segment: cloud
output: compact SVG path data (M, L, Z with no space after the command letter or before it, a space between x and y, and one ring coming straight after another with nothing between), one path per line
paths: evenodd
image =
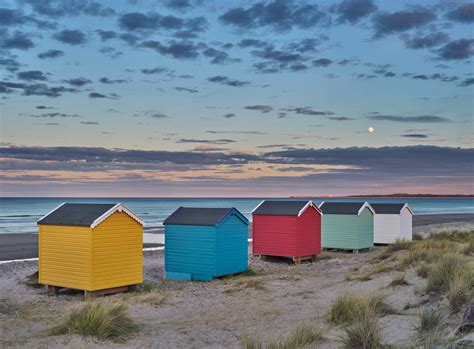
M118 35L117 33L113 31L108 31L102 30L98 29L100 30L96 30L96 32L100 37L102 42L108 41L108 40L116 38Z
M410 134L405 134L401 135L401 137L412 138L423 139L428 138L428 135L424 134L421 134L414 133Z
M98 2L87 0L76 1L54 0L22 0L22 2L31 5L32 9L39 14L54 18L69 16L77 16L81 14L84 14L92 16L99 16L103 17L107 16L111 16L115 14L115 12L112 8L104 7Z
M84 86L84 85L92 83L92 81L86 78L82 77L77 77L79 78L73 78L65 80L62 81L64 82L74 86Z
M221 144L227 144L234 143L237 141L230 139L218 139L214 140L202 139L189 139L184 138L177 140L176 143L203 143L220 145Z
M202 52L204 56L212 58L211 63L214 64L220 64L229 63L240 62L240 59L232 58L229 57L229 54L224 51L213 49L215 48L208 48Z
M260 111L262 113L268 113L272 111L273 110L272 106L266 105L251 105L243 107L248 110Z
M371 14L377 10L377 6L373 2L372 0L343 0L336 8L336 12L338 15L337 19L339 23L343 23L347 22L352 24L356 23L363 18Z
M336 121L349 121L354 120L353 118L340 116L339 117L337 116L330 116L332 117L328 117L328 119Z
M374 120L380 121L403 122L407 122L412 123L410 122L427 123L436 123L451 122L451 120L447 118L438 116L431 115L409 116L405 116L383 115L372 115L367 118Z
M207 130L206 133L215 134L236 134L253 135L265 135L268 133L257 131L223 131Z
M144 74L150 75L155 74L160 74L168 71L168 69L163 67L154 67L156 68L148 69L143 69L140 71Z
M25 71L17 73L17 75L18 79L23 80L31 81L34 80L39 81L43 81L47 80L47 76L41 71L35 70L33 71Z
M317 67L326 67L333 63L330 59L326 58L321 58L313 61L313 65Z
M5 49L11 49L28 50L34 47L35 45L28 35L20 31L16 31L11 35L5 30L0 30L0 48Z
M51 59L60 57L64 56L64 52L60 50L47 50L49 51L42 52L37 55L38 58L43 59Z
M165 16L155 13L144 14L144 13L135 12L124 14L119 18L119 26L123 29L129 31L156 30L188 30L196 32L202 32L208 29L208 21L203 17L197 17L185 19L169 15Z
M474 3L466 3L459 6L455 9L447 13L446 16L450 20L462 23L470 23L474 22Z
M198 152L218 152L227 151L231 149L223 147L219 147L204 145L199 145L193 149L193 151Z
M35 107L35 108L40 110L53 109L55 108L53 107L41 105L38 106Z
M246 81L242 81L234 79L230 79L230 78L226 76L219 75L217 76L209 77L207 80L210 82L217 83L222 85L226 85L234 87L242 87L250 84L250 82Z
M319 111L315 110L311 107L289 107L280 109L286 112L292 112L299 115L324 116L334 115L334 112L326 111Z
M43 83L30 83L32 84L24 83L10 82L4 81L0 81L0 93L11 93L15 91L21 91L23 96L38 96L57 97L61 96L64 92L78 92L76 89L64 87L65 86L49 86Z
M199 54L199 46L190 41L171 41L166 44L162 44L161 42L153 40L148 40L140 43L138 46L152 49L161 54L171 56L177 59L187 59L196 58Z
M100 124L98 122L86 121L82 121L79 123L86 125L96 125Z
M417 7L409 10L393 12L380 12L372 17L372 21L374 33L374 38L380 38L387 35L399 33L412 29L422 27L437 19L435 12L429 9L422 7Z
M16 56L7 57L7 56L4 57L0 56L0 66L10 72L14 72L20 69L21 64L16 60Z
M228 114L224 114L223 117L226 118L232 118L236 116L236 114L234 113L226 113Z
M122 79L110 79L106 77L103 77L99 79L100 82L104 84L119 84L126 83L129 81Z
M256 147L256 148L263 149L280 148L286 148L292 146L288 144L269 144L267 145L261 145Z
M88 94L89 98L93 99L97 99L112 98L104 94L96 92L92 92Z
M30 117L37 118L82 118L82 116L77 114L70 114L58 112L48 112L50 113L35 114L31 114L27 115Z
M74 45L78 45L85 44L86 42L86 35L80 30L63 30L52 35L53 39L57 40L65 44Z
M290 43L291 44L286 45L286 48L300 53L314 52L316 51L316 47L320 45L321 44L321 40L314 38L304 38L299 41Z
M155 110L143 110L145 111L141 111L134 114L134 116L142 116L154 118L159 119L168 118L169 116L161 112L159 112Z
M255 50L250 53L255 56L260 58L267 59L278 62L283 63L295 62L302 61L303 57L299 54L279 50L275 50L267 47L266 49L262 50Z
M189 0L163 0L163 4L167 7L171 9L179 11L180 10L187 10L193 8L194 6L193 2Z
M426 192L434 190L470 190L472 183L472 161L474 149L428 146L382 147L378 148L358 147L323 149L303 148L291 148L256 154L212 151L163 151L77 147L27 147L6 145L0 148L0 156L4 173L28 188L43 178L57 185L66 184L68 189L78 183L81 192L92 183L96 183L98 188L114 186L113 193L119 188L132 188L135 193L149 193L159 182L172 187L174 193L179 187L184 192L196 186L196 180L209 190L218 187L223 190L238 187L240 193L263 193L270 188L286 188L291 185L291 192L306 193L309 186L321 190L331 188L324 194L334 194L334 188L339 188L341 194L351 192L380 192L381 188L386 192L410 188ZM141 187L136 177L147 176L146 187ZM280 195L291 195L286 189ZM189 183L184 188L176 183ZM34 179L24 178L26 174ZM295 171L287 170L295 167Z
M19 10L15 10L4 8L0 8L0 26L9 27L18 26L26 24L35 24L38 28L43 29L52 29L56 27L56 24L51 22L45 21L40 20L32 16L25 15Z
M474 54L474 39L461 39L455 40L450 42L446 44L438 50L438 58L444 60L461 60L469 58Z
M433 32L426 35L417 35L411 36L407 34L403 34L401 37L404 42L405 46L412 49L423 49L435 47L443 44L449 41L449 35L445 33L441 32Z
M474 85L474 78L468 78L466 79L461 82L460 82L458 86L465 87L469 86Z
M227 25L232 25L240 29L264 28L265 27L270 28L276 31L288 31L295 27L300 28L312 28L318 24L326 17L325 13L321 11L317 5L311 4L301 4L297 2L289 1L288 2L275 0L267 3L259 2L248 8L240 7L232 8L219 17L220 21Z
M259 48L270 47L272 46L268 43L267 42L256 39L242 39L238 44L238 46L242 48L252 47Z
M200 91L198 90L193 88L189 88L178 86L174 88L176 89L176 90L180 92L186 92L191 93L195 94L193 93L197 93Z

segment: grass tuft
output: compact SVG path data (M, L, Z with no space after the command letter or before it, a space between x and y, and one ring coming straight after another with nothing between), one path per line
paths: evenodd
M432 240L443 241L464 242L468 242L473 240L473 234L472 236L473 231L469 232L460 232L456 230L452 230L454 231L445 231L438 233L429 235L429 239Z
M404 286L409 285L409 284L405 278L407 276L403 273L404 274L399 274L394 277L391 282L389 286L395 287L396 286Z
M420 241L424 239L423 235L420 233L413 233L412 236L412 240L415 241Z
M440 310L436 309L427 308L422 310L418 315L418 323L415 328L417 335L417 339L420 344L427 348L434 347L435 342L437 341L441 326L444 318L443 314Z
M331 307L329 316L331 322L337 325L350 325L359 320L359 317L370 311L377 315L382 316L390 314L395 314L396 312L393 308L385 303L385 298L382 294L363 295L342 294L336 298Z
M274 339L266 343L262 342L259 338L244 336L239 343L242 349L285 349L306 348L306 347L322 340L322 331L314 325L306 322L302 322L285 337Z
M440 261L434 264L428 275L427 292L433 292L446 295L453 311L457 311L474 296L474 276L465 257L458 254L448 254L441 256Z
M146 292L144 293L150 292L158 288L158 283L153 281L148 280L144 280L142 284L138 286L137 290L140 292Z
M428 276L432 268L432 266L426 263L422 263L416 268L416 272L418 276L424 279L426 279Z
M411 246L412 242L404 239L396 239L393 243L387 246L387 252L391 253L403 250L406 250Z
M359 317L358 321L352 325L345 328L345 337L343 340L344 347L352 349L374 349L382 347L381 340L381 332L378 324L378 320L376 314L368 308Z
M438 292L443 293L447 291L452 280L456 274L464 274L468 272L466 267L464 258L460 255L456 254L444 254L440 259L432 268L428 275L427 292Z
M132 333L138 331L138 327L130 316L125 304L95 303L91 303L71 312L65 323L52 328L49 332L53 335L70 334L77 334L85 336L92 336L103 340L107 339L116 340L124 340Z
M462 249L462 253L466 255L474 254L474 239L473 237Z
M261 279L250 278L248 279L242 278L244 279L238 279L235 281L230 283L230 285L234 287L223 292L228 293L232 293L245 289L250 289L252 288L256 290L265 290L264 283Z
M441 254L450 253L457 253L459 247L457 243L452 241L427 239L412 244L405 255L398 261L396 269L400 270L404 270L405 268L421 262L433 263L436 262Z
M140 295L137 299L138 301L143 303L147 303L153 306L157 306L162 304L165 302L166 296L166 292L153 291L152 292L148 292L145 294Z
M473 282L472 277L460 273L456 273L450 281L447 291L447 298L450 304L451 310L455 312L461 310L464 305L473 297Z

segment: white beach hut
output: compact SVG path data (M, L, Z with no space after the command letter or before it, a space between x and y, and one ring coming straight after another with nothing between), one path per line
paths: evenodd
M413 212L407 203L396 204L386 203L371 204L371 205L375 212L374 219L374 243L383 244L388 244L392 243L397 239L401 239L411 241L412 239L412 220Z

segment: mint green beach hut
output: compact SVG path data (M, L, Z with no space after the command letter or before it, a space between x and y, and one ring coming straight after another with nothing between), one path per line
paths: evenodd
M368 202L323 202L319 207L323 214L322 218L321 233L321 244L323 248L355 250L364 249L373 247L374 241L374 211Z

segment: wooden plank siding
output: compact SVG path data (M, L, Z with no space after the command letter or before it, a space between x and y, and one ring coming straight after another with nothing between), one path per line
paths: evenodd
M91 264L92 242L91 238L92 232L91 228L87 227L79 227L40 225L39 228L38 251L39 255L39 283L49 285L86 290L91 290Z
M354 249L358 248L358 244L357 233L358 229L357 224L357 215L327 214L322 215L322 247L325 248L348 249Z
M252 232L252 250L254 254L292 257L298 247L297 236L296 232L297 226L297 217L295 216L253 215Z
M373 213L367 207L360 215L340 214L324 214L322 218L322 248L348 249L361 249L373 247Z
M115 212L103 222L93 229L92 238L92 286L91 290L98 290L127 285L139 284L143 282L142 254L143 242L143 229L141 225L123 212Z
M216 250L215 270L214 277L247 271L248 267L248 229L247 225L242 223L241 219L234 214L233 214L216 228L215 252Z
M172 225L165 225L165 271L175 273L206 275L212 276L215 272L215 228L210 226Z
M357 233L358 238L357 249L369 248L373 247L374 239L374 216L372 212L366 207L362 212L357 218L358 226L358 235Z
M298 218L297 223L297 241L298 247L293 256L310 256L319 254L321 251L321 216L319 212L314 208L310 207Z

